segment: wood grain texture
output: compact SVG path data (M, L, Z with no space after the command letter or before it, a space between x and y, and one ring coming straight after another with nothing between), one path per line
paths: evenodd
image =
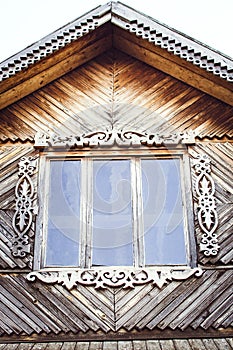
M189 327L195 329L200 328L206 330L210 328L229 327L232 323L232 312L233 302L231 282L233 275L232 271L217 270L219 271L205 271L200 279L192 278L184 282L172 282L161 289L148 285L128 290L118 288L114 289L98 290L92 287L86 287L80 286L70 291L59 285L45 285L39 282L30 283L25 278L24 274L0 275L0 294L1 300L0 311L8 316L4 319L4 324L0 325L0 331L2 335L23 334L27 335L44 333L48 334L75 333L91 331L96 332L100 330L105 333L112 331L120 331L124 328L127 332L136 329L142 331L146 329L152 330L157 328L163 330L167 328L184 331Z
M105 335L112 334L127 334L131 337L137 332L149 334L154 331L165 332L187 332L209 331L216 332L232 329L233 324L232 271L232 231L233 217L232 162L233 158L232 135L233 110L230 106L162 72L118 51L110 50L49 84L23 99L0 111L0 130L1 138L0 159L1 163L0 196L0 334L3 339L11 340L15 337L25 337L30 342L42 336L55 338L61 336L71 337L92 332L92 340L100 332ZM32 252L24 259L13 258L10 252L10 244L13 233L11 222L14 211L14 191L17 180L17 163L22 156L37 155L33 147L33 138L36 131L47 132L48 127L53 132L65 135L86 133L99 129L114 127L121 128L130 128L153 132L179 132L191 130L196 131L198 141L196 145L189 148L190 159L202 153L208 154L212 162L212 173L215 183L219 225L217 231L221 252L215 257L205 257L200 254L197 261L207 268L200 278L193 277L185 281L173 281L160 289L150 284L139 286L134 289L111 288L97 290L92 287L79 286L69 291L60 285L46 285L41 282L27 282L25 270L31 269L33 256ZM124 349L138 349L142 346L148 349L182 349L209 348L225 349L231 343L227 340L217 341L210 339L202 340L186 339L147 341L110 342L106 343L103 339L97 338L102 341L89 343L60 342L53 345L58 349ZM42 343L38 344L28 343L31 348L53 349L51 344ZM200 240L201 233L195 220L197 244ZM34 239L34 225L29 235L32 243ZM36 173L32 180L36 187L38 178ZM196 195L194 190L193 197L196 211ZM195 182L194 172L191 180Z
M15 350L13 349L22 350L73 350L204 350L208 349L221 350L232 350L232 338L225 338L203 339L195 339L189 338L191 339L158 340L154 340L120 341L106 341L100 342L102 341L79 342L81 341L73 342L55 342L51 343L47 342L43 343L26 343L0 344L0 350Z
M164 73L118 51L110 50L42 88L25 98L0 111L1 124L0 129L0 140L32 140L37 131L45 132L48 128L52 131L67 134L85 132L92 130L97 127L128 126L145 130L166 132L185 131L193 129L201 139L219 137L232 137L232 126L233 116L232 107L179 81Z

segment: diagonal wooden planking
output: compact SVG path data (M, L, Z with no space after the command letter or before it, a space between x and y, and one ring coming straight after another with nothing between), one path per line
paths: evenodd
M137 289L130 291L130 306L126 303L124 306L122 302L123 295L116 304L116 325L117 329L123 327L129 330L136 328L140 330L145 328L153 329L156 327L163 329L169 327L173 329L179 328L183 330L190 325L196 328L197 325L206 329L212 325L214 321L220 318L223 312L230 309L233 302L231 295L231 283L233 275L231 271L206 271L202 277L197 280L191 279L182 283L178 282L174 282L160 290L147 288L147 295L142 296ZM228 297L228 306L224 304L223 291L225 297ZM124 293L129 298L128 291ZM232 315L229 313L228 321ZM194 320L199 316L199 321Z
M14 324L18 324L17 334L24 332L27 334L44 332L48 334L52 332L56 334L62 332L66 333L70 331L76 333L80 331L85 332L88 330L98 331L100 329L106 332L115 329L114 324L114 308L113 295L111 291L98 291L91 287L86 288L82 286L78 286L76 290L70 291L61 286L44 285L40 283L28 283L25 278L25 275L0 275L0 295L2 302L0 307L0 311L8 315L5 321L5 327L9 328L8 334L15 333Z
M1 122L0 131L0 140L32 140L36 132L50 130L56 132L61 132L66 134L87 132L95 128L117 126L139 128L145 130L166 132L175 131L182 131L192 129L197 131L199 137L221 137L225 136L232 137L232 124L233 116L232 107L174 78L152 67L116 50L110 50L58 79L50 83L37 91L6 108L0 111ZM221 115L221 123L219 123L219 115Z
M15 199L15 186L18 179L18 163L21 158L26 156L38 157L37 153L34 149L32 145L24 145L18 144L20 145L16 145L2 146L0 149L0 169L1 173L0 182L0 209L14 209ZM38 185L37 184L37 173L33 177L34 186Z

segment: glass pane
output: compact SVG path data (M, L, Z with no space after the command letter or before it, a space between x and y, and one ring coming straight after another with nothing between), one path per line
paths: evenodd
M125 265L133 265L132 248L132 218L131 195L130 172L130 160L113 160L111 161L93 161L93 224L93 265L106 265L110 266Z
M181 194L180 171L180 159L145 159L141 161L142 167L142 181L143 201L145 240L145 255L146 265L167 264L187 264L186 256L183 214L183 208Z
M46 251L46 266L78 266L79 248L79 230L80 224L79 220L80 216L80 161L72 160L50 161L50 180L48 206L48 227Z

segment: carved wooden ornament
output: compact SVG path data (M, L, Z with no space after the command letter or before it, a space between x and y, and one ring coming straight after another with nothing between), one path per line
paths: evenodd
M23 258L26 254L30 252L30 245L29 240L28 233L32 224L33 214L36 214L37 209L33 206L34 196L34 187L31 178L35 171L36 167L36 160L32 157L22 157L19 163L19 179L16 185L15 192L16 201L15 208L16 206L15 212L12 223L14 229L15 235L11 249L13 256Z
M78 148L91 147L106 146L110 147L115 145L120 146L127 146L138 147L143 145L148 146L175 145L180 143L183 144L191 144L195 143L195 137L194 132L190 131L191 132L164 134L154 133L149 134L145 132L129 130L102 130L93 132L88 134L65 136L48 133L49 134L37 133L35 137L35 142L34 147L39 148L49 147L56 148Z
M137 285L145 284L150 282L156 285L160 288L165 284L173 280L184 280L193 275L200 276L203 271L199 268L166 267L156 268L134 268L129 267L125 268L121 267L116 268L106 267L101 268L81 269L54 269L35 271L28 274L26 278L30 281L35 281L36 278L46 283L57 283L62 285L69 289L76 288L78 284L95 286L95 288L118 287L129 288L133 288Z
M215 191L215 187L214 182L210 174L211 170L210 159L205 155L198 155L194 161L194 168L197 175L195 186L196 193L198 198L198 214L197 212L198 221L202 234L200 245L200 251L204 253L204 255L208 256L213 255L217 255L219 248L217 237L217 235L215 232L218 225L218 220L214 195Z

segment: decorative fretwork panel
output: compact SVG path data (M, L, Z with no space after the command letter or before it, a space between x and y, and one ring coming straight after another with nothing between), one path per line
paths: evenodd
M18 257L25 257L26 254L30 252L31 245L29 241L28 233L32 223L33 217L37 212L37 205L35 205L35 195L34 186L31 178L34 173L36 169L37 163L36 159L32 157L22 157L19 163L19 173L18 171L19 178L15 189L16 203L16 207L14 216L12 222L13 227L15 232L15 236L13 239L13 243L11 248L13 256Z
M214 195L215 191L215 187L214 182L210 174L211 173L210 160L206 155L198 155L194 162L194 168L196 172L197 176L195 186L195 188L198 200L198 213L197 211L198 222L203 233L200 244L200 251L203 252L207 256L212 255L216 255L219 249L219 247L216 233L215 232L218 225L218 219L216 209L216 205Z
M195 136L193 132L173 133L168 134L148 133L142 131L130 130L121 130L113 129L111 130L101 130L81 135L61 136L63 135L37 133L35 137L35 148L42 148L46 147L59 148L64 147L75 148L94 147L103 146L110 147L115 145L125 147L133 147L146 146L150 147L155 146L183 144L191 144L195 143Z
M35 281L36 278L46 283L57 283L62 285L68 289L77 288L78 284L89 286L95 286L95 288L118 287L129 288L133 288L138 285L142 285L147 283L151 283L161 288L170 281L175 280L185 280L194 275L197 276L202 276L202 270L199 268L190 269L192 268L173 267L149 268L140 269L132 268L122 268L120 267L116 269L112 268L105 267L97 269L69 269L71 270L63 269L57 270L55 269L46 271L46 270L32 272L26 277L30 281Z

